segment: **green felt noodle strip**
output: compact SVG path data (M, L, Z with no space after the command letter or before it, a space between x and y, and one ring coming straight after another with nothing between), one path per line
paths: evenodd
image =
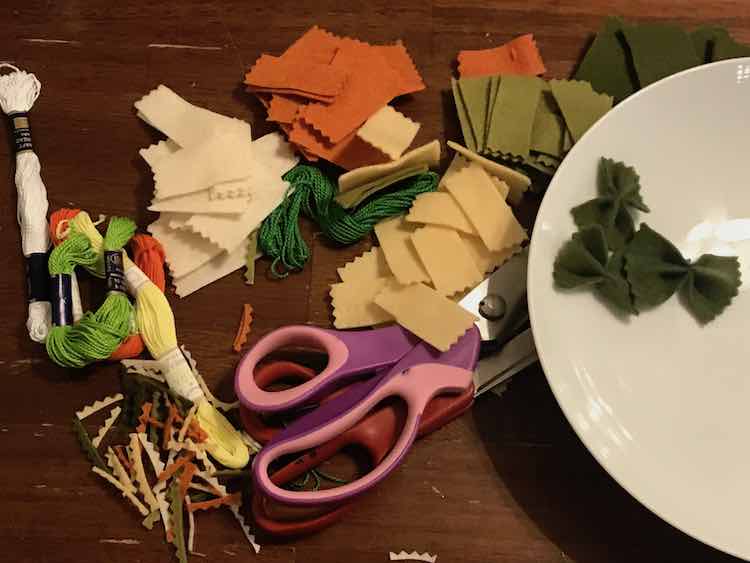
M570 240L563 245L554 262L553 276L556 286L565 289L591 288L618 312L628 314L637 312L632 305L629 287L623 275L623 252L615 252L610 258L603 228L598 225L591 225L574 234Z
M739 44L727 34L725 35L718 35L714 41L712 53L712 61L717 61L750 56L750 46Z
M451 87L455 105L465 144L469 149L475 152L477 151L476 139L473 132L467 110L457 80L451 78Z
M536 113L532 130L530 149L532 151L558 157L563 155L563 145L566 132L565 124L563 120L560 116L550 112L540 103Z
M679 251L671 242L644 223L640 227L625 251L625 267L636 305L640 309L654 307L668 300L675 292L679 291L684 304L700 323L710 322L728 306L737 294L740 283L739 260L734 256L720 256L705 254L692 263L683 257Z
M701 26L689 34L697 56L702 63L708 63L713 61L713 53L716 40L720 37L731 39L728 32L725 28L718 26Z
M365 200L382 190L407 178L427 172L429 168L426 164L408 167L397 171L339 194L333 199L345 209L350 209L360 204Z
M490 94L491 76L482 76L484 77L464 78L459 80L458 84L476 144L478 150L481 151L485 147L486 141L485 137L487 112L488 108L488 101Z
M255 270L255 266L258 244L258 230L252 232L248 238L248 242L246 260L245 283L248 285L254 285Z
M649 211L640 194L640 179L635 170L621 162L606 158L601 158L598 169L597 180L598 197L573 208L571 212L576 223L581 228L596 224L602 226L605 232L609 247L615 250L621 249L632 237L635 230L635 225L629 209L639 210L645 212Z
M77 416L73 416L73 428L81 448L91 463L110 474L113 474L100 455L97 449L93 444L84 426Z
M485 151L493 114L498 91L499 89L501 77L499 76L491 76L490 81L489 92L487 102L487 108L485 114L484 145L480 147L481 151Z
M613 100L611 96L594 92L589 83L584 81L551 80L549 85L554 98L562 113L566 125L572 136L573 141L577 142L593 124L611 109Z
M623 32L629 48L640 86L642 88L661 79L681 71L699 65L702 61L696 53L695 48L690 36L682 29L674 25L654 23L627 25L623 26Z
M187 563L187 553L184 530L183 498L180 492L179 480L174 479L169 490L170 505L170 509L172 521L173 543L175 547L178 560L182 563Z
M426 172L399 182L392 191L374 196L353 210L346 210L333 199L336 194L335 184L316 167L300 164L284 175L284 180L290 183L290 191L284 201L262 222L258 240L262 251L273 259L271 273L278 277L285 277L289 271L301 269L310 257L310 251L301 234L299 226L299 215L303 214L316 222L327 237L337 244L348 245L358 241L371 232L375 225L383 219L403 213L410 207L417 195L437 189L438 175L432 172ZM279 271L279 266L283 266L284 271Z
M487 149L493 153L524 158L529 156L533 124L543 85L543 81L537 77L508 75L502 77L492 113L492 120L488 134L487 143Z

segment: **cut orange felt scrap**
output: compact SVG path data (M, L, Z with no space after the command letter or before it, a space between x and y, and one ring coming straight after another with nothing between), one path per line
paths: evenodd
M323 64L330 64L341 43L341 39L317 26L313 26L292 44L287 49L281 56L286 60L300 60L320 63Z
M332 101L341 91L346 80L347 70L327 64L272 56L263 54L257 61L245 78L245 83L254 90L276 93L294 94L306 98L327 102Z
M496 48L480 50L461 50L458 55L459 71L461 78L490 75L506 74L529 75L534 76L543 74L546 70L532 34L527 34L516 38L509 42Z
M293 122L289 136L289 140L306 151L348 170L372 164L384 163L390 159L377 149L357 136L355 131L351 133L335 144L329 142L303 120L298 119Z
M425 89L425 85L411 57L402 42L398 41L397 43L390 45L382 45L374 47L386 60L391 67L395 70L399 78L399 91L397 95L402 95L414 93Z
M346 86L331 104L312 103L301 109L300 114L308 124L312 126L331 142L335 144L357 129L373 114L399 94L400 77L378 50L366 44L359 44L352 41L343 43L330 65L349 73Z
M268 107L268 113L267 120L285 124L291 124L299 109L303 104L290 97L278 94L273 94Z

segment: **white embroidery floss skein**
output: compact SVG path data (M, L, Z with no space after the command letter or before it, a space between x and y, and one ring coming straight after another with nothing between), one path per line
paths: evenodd
M47 193L40 174L40 162L33 148L27 112L31 109L39 95L41 86L35 76L7 63L1 63L0 69L11 69L10 73L0 75L0 106L12 123L16 157L15 181L18 195L17 215L22 241L22 251L26 259L28 288L28 318L26 323L30 338L43 344L49 331L51 320L51 307L49 295L49 276L47 268L47 252L50 246L46 216L48 209Z

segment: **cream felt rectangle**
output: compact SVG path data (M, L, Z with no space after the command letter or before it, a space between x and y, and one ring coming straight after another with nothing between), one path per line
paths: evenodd
M512 212L488 174L479 164L473 162L468 166L464 168L446 183L446 188L455 198L475 228L478 234L489 250L494 251L499 251L511 246L517 245L527 239L525 231L518 222Z
M414 232L411 237L421 261L429 273L433 286L441 295L450 296L469 287L473 287L482 280L483 274L467 252L465 246L457 232L450 228L439 226L427 225Z
M256 189L254 185L268 176L256 174L258 167L264 168L269 175L281 177L299 162L299 158L295 153L290 143L286 142L281 134L274 132L252 141L252 152L253 164L247 178L218 184L211 187L210 192L212 199L233 198L244 198Z
M149 225L147 229L164 247L166 259L171 275L175 278L184 276L200 267L214 257L222 253L222 249L208 240L195 233L184 230L173 230L169 228L167 222L160 219Z
M170 139L162 140L155 144L153 144L146 148L140 149L139 152L140 156L144 159L152 170L152 172L156 164L164 158L171 155L181 149L175 142Z
M448 168L440 180L438 187L438 191L446 191L445 184L451 178L463 168L469 164L469 160L464 158L461 154L455 153Z
M507 200L510 190L510 189L507 183L495 176L491 176L491 179L495 185L502 198Z
M385 259L385 256L380 247L373 247L344 266L337 269L337 273L342 281L346 282L365 279L384 278L392 275Z
M237 215L245 211L250 206L250 201L248 197L242 198L210 199L210 188L204 190L164 199L157 199L153 200L148 208L150 211L201 214Z
M207 138L219 132L232 132L250 137L251 133L249 124L241 120L225 116L191 104L164 85L160 85L145 96L134 103L140 117L150 125L158 129L181 147L185 148L194 146L201 143Z
M258 181L249 195L250 203L245 211L238 215L215 215L197 214L192 216L187 223L187 227L194 232L207 239L222 249L228 251L232 250L253 231L259 227L261 222L283 201L288 189L289 185L278 176L270 176L265 170L256 169Z
M407 222L426 224L439 225L451 228L469 234L477 234L476 230L453 196L447 192L439 191L435 192L428 192L418 195L415 199L406 217Z
M478 236L473 236L459 233L467 253L477 266L479 270L485 274L491 272L505 262L512 256L520 251L522 247L519 245L512 246L500 251L494 252L490 251Z
M446 351L475 323L476 317L443 295L421 283L417 283L405 286L387 285L375 298L375 303L393 316L397 323L440 351Z
M393 218L382 221L376 225L374 229L389 268L399 283L406 284L417 282L430 282L430 276L421 262L411 239L411 235L416 229L415 225L407 224L403 216Z
M181 299L241 268L246 264L247 254L247 241L245 238L231 253L223 252L215 256L199 267L186 275L173 280L176 293Z
M249 136L241 136L229 133L221 133L207 138L201 143L181 150L160 160L154 168L155 194L158 199L170 197L202 190L221 182L240 179L248 176L253 166L252 151L252 144Z
M412 120L389 105L385 105L368 119L357 132L357 136L382 152L393 160L398 159L411 144L416 136L420 128L420 124Z
M173 230L178 230L186 228L186 224L191 215L186 213L176 213L168 212L160 214L160 219L166 222L168 227Z
M405 154L397 160L391 162L361 167L342 174L339 178L339 192L344 192L382 177L404 169L422 165L433 167L438 165L441 151L439 141L435 140Z
M507 183L510 189L509 199L513 205L518 205L522 199L523 193L528 190L531 183L530 179L523 174L486 158L452 141L448 141L448 146L469 160L478 164L487 171L490 175L495 176Z
M355 328L369 326L393 320L393 316L374 303L375 296L389 284L395 284L395 279L391 277L387 278L370 278L365 277L331 285L330 293L332 301L334 320L334 326L339 329Z

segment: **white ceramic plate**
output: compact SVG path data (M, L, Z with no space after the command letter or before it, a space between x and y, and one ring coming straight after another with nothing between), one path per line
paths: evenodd
M750 561L750 296L747 289L750 284L750 57L694 68L659 82L628 98L604 117L577 143L559 168L540 207L531 243L528 277L528 295L532 327L540 360L555 396L576 432L601 465L631 494L660 517L699 540ZM713 322L702 328L676 299L626 322L617 319L589 293L562 293L553 288L552 267L557 251L575 229L569 209L595 196L596 165L602 155L633 165L641 176L642 195L652 211L639 218L672 240L689 259L706 252L739 255L744 284L731 306Z

